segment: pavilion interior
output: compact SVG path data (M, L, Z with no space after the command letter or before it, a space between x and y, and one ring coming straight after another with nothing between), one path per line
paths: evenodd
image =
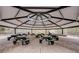
M79 6L0 6L0 53L78 53L79 51ZM27 36L29 37L30 43L27 45L21 45L21 43L17 44L18 45L13 45L12 41L9 41L6 39L12 35L17 34L21 34L23 33L28 34ZM51 33L58 36L59 40L57 41L55 41L54 45L48 45L47 42L44 41L41 45L39 42L39 38L36 38L36 34L37 35L42 33L46 35L49 35L47 34ZM32 35L33 34L35 35Z

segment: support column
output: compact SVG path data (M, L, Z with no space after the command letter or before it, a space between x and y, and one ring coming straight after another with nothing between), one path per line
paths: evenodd
M31 30L31 35L32 33L32 28Z
M47 29L45 29L45 34L47 34Z
M14 28L14 34L16 34L16 28Z
M64 33L62 28L62 30L62 36Z

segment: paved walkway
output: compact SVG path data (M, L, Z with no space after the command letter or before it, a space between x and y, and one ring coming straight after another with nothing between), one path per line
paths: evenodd
M19 46L13 46L10 42L9 47L10 49L9 50L7 49L6 51L3 51L3 52L7 52L7 53L74 53L75 51L69 49L59 45L60 45L56 44L57 42L54 45L47 45L47 43L39 44L39 40L34 37L30 37L31 42L30 43L29 45L23 46L22 45L19 45ZM10 45L11 44L11 45ZM10 47L11 47L11 48Z

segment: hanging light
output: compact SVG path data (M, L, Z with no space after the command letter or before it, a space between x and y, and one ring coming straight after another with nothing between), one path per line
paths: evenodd
M29 18L27 19L33 21L35 19L28 17L30 16L26 17Z

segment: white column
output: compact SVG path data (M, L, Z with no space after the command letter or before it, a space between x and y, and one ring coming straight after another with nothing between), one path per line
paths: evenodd
M0 21L2 18L2 7L0 5Z

